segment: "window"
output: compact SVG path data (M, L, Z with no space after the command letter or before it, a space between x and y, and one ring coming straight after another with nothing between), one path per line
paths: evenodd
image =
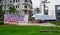
M44 14L47 15L48 15L48 6L46 6L45 9Z
M15 1L16 0L13 0L13 4Z
M0 1L1 3L1 0Z
M19 9L19 4L18 7Z
M1 3L1 0L0 1Z
M57 10L60 10L60 7L57 7Z
M60 5L55 5L55 10L57 19L60 19L60 16L59 18L60 14Z
M27 6L24 7L27 8Z
M16 0L16 2L20 2L20 0Z
M12 3L12 1L9 2Z
M17 4L16 7L17 9Z
M60 13L59 13L56 15L60 16Z
M27 0L24 1L27 2Z
M49 9L45 10L44 14L47 15L48 15L48 10Z
M25 14L27 14L27 11L25 9Z
M0 0L0 3L4 1L5 0Z
M45 15L48 15L48 13L45 13Z
M17 2L20 2L20 0L17 0Z
M19 8L19 5L16 5L16 8Z

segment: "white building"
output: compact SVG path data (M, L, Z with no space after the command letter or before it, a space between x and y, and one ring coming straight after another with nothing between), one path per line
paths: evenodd
M40 6L41 4L40 8L41 6L42 15L51 15L58 19L60 18L60 0L49 0L45 1L48 3L45 3L45 12L44 9L44 2L43 1L45 0L39 1L41 2Z
M28 14L30 15L32 11L32 1L30 0L4 0L3 3L4 7L3 5L3 10L6 10L5 14L9 14L8 10L9 12L9 9L8 9L10 5L14 5L15 6L17 11L16 10L15 14L23 15ZM5 1L6 1L6 2L5 3Z

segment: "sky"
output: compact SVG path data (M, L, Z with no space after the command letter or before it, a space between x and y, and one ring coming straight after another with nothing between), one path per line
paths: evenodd
M32 0L33 6L33 8L39 7L40 5L40 0Z

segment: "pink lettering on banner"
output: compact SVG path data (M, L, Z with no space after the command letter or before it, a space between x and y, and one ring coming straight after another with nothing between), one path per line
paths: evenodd
M19 16L13 16L9 15L11 16L4 16L4 20L5 22L14 23L20 23L18 22L22 23L26 22L24 20L24 15L23 17L21 16L17 17Z

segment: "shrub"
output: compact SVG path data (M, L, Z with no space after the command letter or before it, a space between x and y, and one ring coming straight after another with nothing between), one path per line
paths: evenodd
M0 19L0 21L4 21L4 19Z
M0 21L0 25L3 25L5 23L2 21Z
M60 26L60 20L57 20L53 22L52 23Z

